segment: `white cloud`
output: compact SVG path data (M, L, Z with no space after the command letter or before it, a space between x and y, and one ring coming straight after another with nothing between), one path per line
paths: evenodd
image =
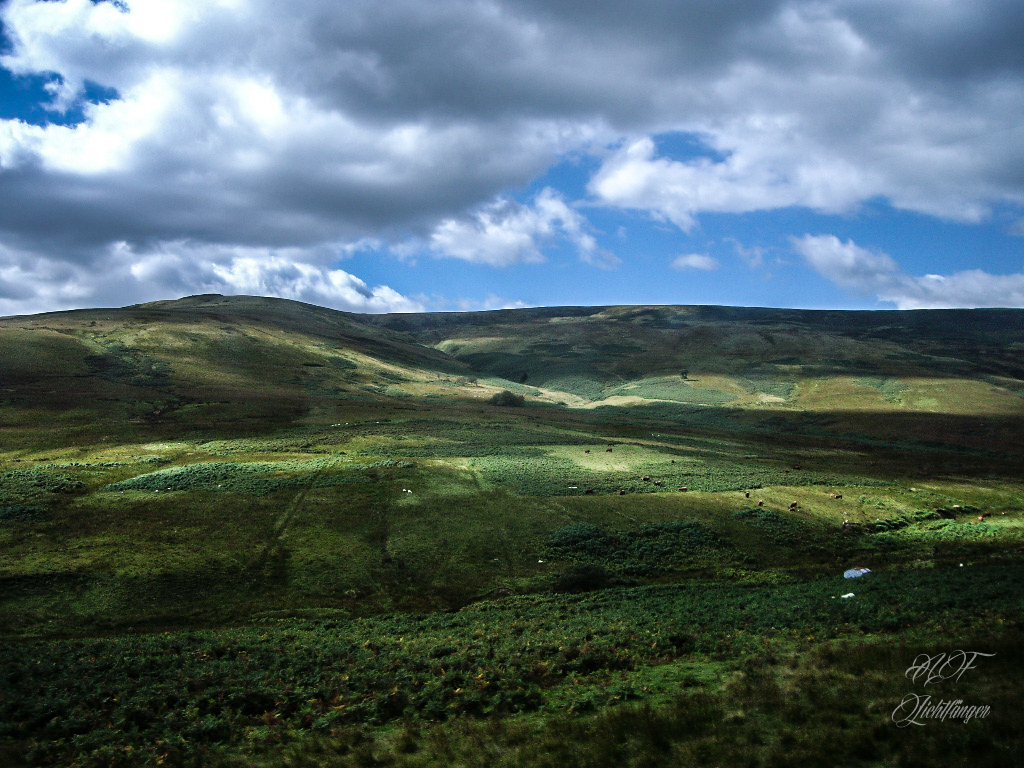
M673 269L682 270L693 269L705 271L716 270L719 266L719 262L711 256L704 254L687 254L679 256L673 260L672 265Z
M762 133L757 142L736 143L725 159L720 162L705 158L684 162L657 156L655 142L649 138L643 138L624 147L606 160L590 182L589 189L598 201L606 205L645 211L688 232L694 228L699 212L740 213L804 205L828 213L848 211L870 196L877 185L866 184L865 173L843 159L818 157L798 160L782 147L771 147L769 138Z
M782 4L769 17L744 28L701 75L684 74L661 102L673 116L657 128L687 131L705 141L710 156L682 161L659 155L647 129L608 158L590 182L590 192L603 204L645 211L690 232L700 212L740 213L801 205L825 213L848 213L870 198L887 198L897 207L964 222L981 222L1000 201L1024 205L1024 125L1013 116L1024 108L1024 57L1010 51L1012 35L1024 31L1024 23L1007 13L1008 3L995 1L973 6L955 1L937 4L948 12L929 15L922 10L935 2L899 4L878 0L845 3L794 2ZM960 51L988 35L992 51L974 50L969 72L940 72L943 46Z
M55 110L84 110L83 123L36 125L0 119L0 245L46 255L53 264L88 271L125 241L140 253L181 242L269 254L265 277L311 285L283 279L282 252L315 250L368 237L386 245L426 241L437 253L493 266L542 261L549 246L570 243L584 262L609 267L619 260L603 249L571 200L554 194L522 206L509 201L509 189L522 189L567 154L604 160L588 186L595 202L638 210L692 231L702 213L739 213L793 206L845 213L878 196L906 209L966 222L982 221L996 206L1024 206L1024 15L1012 0L769 0L765 2L596 0L583 6L563 0L292 0L128 0L113 2L5 0L0 15L11 46L0 65L15 73L50 77ZM9 271L7 286L62 298L61 268ZM700 137L709 150L707 159L681 159L659 151L652 137L672 132ZM83 104L86 82L117 90L110 103ZM320 284L330 284L326 262L316 261Z
M484 300L462 299L456 302L459 311L488 311L492 310L525 308L531 306L520 300L508 300L494 294L489 294Z
M806 235L793 241L795 248L817 272L844 289L865 294L896 290L908 281L899 265L889 255L869 251L854 244L852 240L844 243L834 236L818 236Z
M369 287L363 280L343 270L303 260L303 253L288 249L224 248L197 247L183 243L135 258L129 269L132 276L142 285L157 284L187 286L190 293L214 292L229 294L249 294L292 299L324 306L358 312L417 312L426 310L420 302L402 295L388 286Z
M541 247L544 243L559 240L567 241L575 247L582 261L600 266L610 267L618 264L618 259L598 246L583 217L567 205L562 196L549 187L538 193L530 207L502 198L480 209L469 219L449 219L441 222L430 236L430 247L437 255L462 259L467 261L501 267L522 263L537 263L546 260Z
M330 257L323 251L210 246L183 242L163 244L148 250L138 250L121 241L94 256L94 264L78 265L0 246L0 315L25 314L87 306L116 306L201 293L248 294L286 298L354 312L418 312L427 309L420 300L405 296L386 285L372 287L352 274L322 262ZM336 250L344 255L344 246Z
M734 238L726 238L727 241L731 242L738 257L743 261L752 269L763 269L765 266L765 258L767 254L767 249L759 246L746 247Z
M1024 307L1024 274L993 275L981 270L962 271L947 276L931 274L920 277L909 275L889 255L861 248L850 240L843 242L831 235L819 236L806 235L793 241L795 248L817 272L844 289L865 295L874 294L882 301L894 303L898 309L1000 307Z

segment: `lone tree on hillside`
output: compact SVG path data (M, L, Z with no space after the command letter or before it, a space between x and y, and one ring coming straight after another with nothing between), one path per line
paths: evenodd
M680 373L680 375L683 380L687 380L688 378L688 369L682 369Z
M515 394L505 389L504 391L497 393L490 398L488 402L493 405L500 406L509 406L516 407L523 406L525 402L525 396Z

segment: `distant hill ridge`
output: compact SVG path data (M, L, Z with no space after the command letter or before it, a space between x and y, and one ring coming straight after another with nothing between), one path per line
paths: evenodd
M232 401L244 389L247 400L277 401L295 413L338 398L479 398L508 387L536 402L582 407L652 403L815 410L840 407L958 412L983 402L990 413L1020 415L1024 384L1024 309L883 310L871 311L779 309L713 306L633 306L547 307L468 312L357 314L279 298L206 294L110 309L88 309L0 318L0 382L9 400L63 406L76 401L127 401L155 388L190 402ZM955 387L938 386L940 381L962 382Z

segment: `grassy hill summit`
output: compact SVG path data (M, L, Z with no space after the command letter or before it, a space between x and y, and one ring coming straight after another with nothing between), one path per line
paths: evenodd
M359 315L281 299L206 295L125 307L0 318L0 692L0 733L0 760L12 765L275 764L287 746L289 765L472 764L483 748L494 765L537 765L542 743L567 766L606 751L622 764L775 764L784 754L801 754L801 764L833 765L836 734L851 734L846 765L894 765L912 754L927 762L985 742L996 763L1020 747L1009 702L1019 683L1024 535L1024 310L829 311L687 306L556 307L463 313ZM970 642L1001 655L967 692L1001 712L958 728L891 730L907 668L917 653L950 651ZM554 744L567 728L587 747L563 755ZM841 574L854 566L874 571L851 588ZM846 713L836 692L861 703Z

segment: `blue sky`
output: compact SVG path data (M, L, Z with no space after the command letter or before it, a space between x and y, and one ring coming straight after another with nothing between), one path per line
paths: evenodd
M1024 307L1024 18L1017 0L658 0L570 2L559 0L202 0L0 0L0 315L133 303L207 292L273 295L359 312L493 309L512 306L627 304L714 304L811 308Z

